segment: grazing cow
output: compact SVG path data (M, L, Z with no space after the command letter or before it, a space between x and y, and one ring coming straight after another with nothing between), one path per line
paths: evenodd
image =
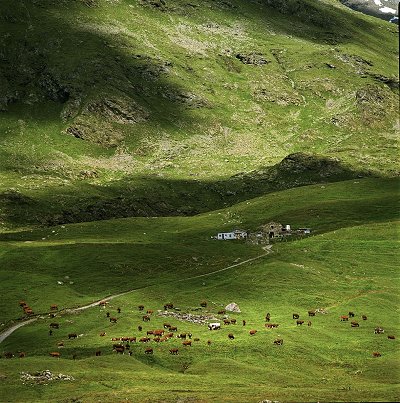
M308 326L312 326L312 322L310 321L308 321L307 324Z
M226 310L222 309L224 310L220 310L219 309L218 314L223 315L226 313Z
M295 313L292 314L293 319L299 319L299 314Z
M172 332L176 332L177 331L177 327L173 326L172 326L168 329Z
M144 305L139 305L138 307L139 311L143 311L144 309Z
M229 339L233 340L235 338L233 334L231 333L229 333L228 336Z
M244 327L245 325L246 327L246 320L244 320L242 322Z
M271 323L267 323L266 322L265 327L270 329L274 328L276 328L280 325L279 324Z
M226 319L223 320L224 325L228 325L232 322L230 320Z
M129 342L136 342L136 337L130 337L129 340Z
M113 351L114 350L118 355L118 353L123 354L124 354L125 348L123 345L119 346L114 347Z
M100 335L102 337L106 336L106 332L101 332Z
M208 340L207 343L209 346L213 343L212 342L211 340Z
M201 339L197 338L192 339L196 342L201 341L199 340Z
M129 353L129 356L132 356L133 352L131 351L129 351L128 355Z
M104 307L107 305L107 301L100 301L99 304L99 306Z
M143 337L139 339L139 342L145 343L150 341L150 338L148 337Z
M255 335L257 332L257 330L250 330L249 333L251 335Z
M394 340L395 338L395 336L393 335L388 335L387 338L390 339Z
M178 335L177 336L177 337L182 339L186 339L187 335L186 333L182 333Z
M350 311L349 310L348 316L350 317L354 317L355 316L354 312Z
M57 323L50 323L50 328L59 329L59 324Z
M374 357L381 357L381 353L379 352L373 352L372 355Z
M19 302L19 306L22 307L28 306L27 305L27 304L24 300L20 300Z
M145 354L153 354L153 348L150 347L148 348L145 349Z
M189 340L190 339L192 338L192 334L190 333L188 333Z
M165 331L161 329L157 329L153 331L153 335L156 336L162 336L165 332Z
M148 311L147 309L147 314L150 315L151 315L155 312L154 311L149 309Z
M14 354L11 352L5 352L4 355L5 358L10 359L14 357Z
M119 313L121 313L121 308L119 306L117 309L118 314Z
M267 313L265 317L265 321L268 322L270 321L270 313Z
M309 310L308 312L308 316L312 317L316 315L316 314L315 310Z
M349 317L345 315L341 315L343 316L340 316L340 321L348 321Z
M118 319L114 317L110 317L109 321L112 323L117 323L117 321Z
M165 337L160 338L160 342L164 342L168 340L168 337L165 336Z
M64 343L65 342L61 341L57 343L57 345L60 349L60 347L64 347Z
M115 338L110 339L113 341L119 341L122 339L119 337Z
M352 321L351 323L351 327L359 327L359 323L355 321Z
M201 301L200 304L201 307L207 307L207 301Z
M140 331L142 331L142 326L139 325L138 327L138 331L142 332Z
M231 324L236 324L237 322L237 320L235 319L231 319Z
M362 315L362 320L367 320L367 316L366 315Z
M110 312L106 312L106 317L109 318L110 316Z
M283 339L276 339L275 341L274 339L274 344L277 345L283 345Z
M50 307L50 310L58 310L58 305L54 304L53 303Z
M384 333L384 329L380 327L376 327L374 330L374 333L377 334L382 334Z
M76 333L72 333L68 334L68 339L74 339L78 337Z
M52 330L49 330L49 336L52 336L53 332Z
M165 329L168 329L172 326L170 324L166 323L164 323L163 326Z
M153 340L155 342L160 342L161 340L161 338L157 336L158 337L154 337Z
M95 352L95 356L101 356L101 352L102 351L98 350Z
M192 345L192 341L190 340L186 340L182 342L183 346L191 346Z
M304 324L304 320L297 320L296 323L296 325L303 325Z
M150 321L150 316L148 315L144 315L142 318L143 321L146 322Z
M30 308L25 308L24 311L26 315L33 315L34 313L32 309Z
M61 356L60 352L51 352L48 354L52 357L60 358L60 354Z
M164 304L164 310L173 309L173 304L171 303L168 303Z
M178 350L179 352L178 348L173 348L169 350L170 354L174 355L178 355Z
M170 338L171 338L175 335L171 332L169 334L168 332L165 336L165 337Z
M148 335L153 335L154 333L154 331L153 330L149 330L145 333Z
M19 358L25 358L26 356L26 352L19 352Z
M53 318L57 316L53 313L49 313L49 317L52 318Z
M209 330L219 330L221 328L221 324L219 323L209 323L208 326Z

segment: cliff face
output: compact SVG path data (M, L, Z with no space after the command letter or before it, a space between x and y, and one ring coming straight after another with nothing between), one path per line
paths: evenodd
M394 0L340 0L343 4L357 11L383 19L387 21L394 22L398 23L398 1Z

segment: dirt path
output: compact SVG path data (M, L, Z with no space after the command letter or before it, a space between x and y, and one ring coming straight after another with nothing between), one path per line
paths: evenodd
M179 280L178 281L180 282L189 280L208 276L228 270L239 266L262 258L266 256L271 253L272 245L267 245L262 248L266 253L223 268L208 273L192 276ZM58 312L60 313L72 313L82 311L94 307L98 306L100 301L109 301L113 299L151 286L147 286L145 287L137 288L120 293L108 296L102 299L80 307L76 308L66 308ZM6 329L0 332L0 344L7 338L15 331L21 327L34 322L44 315L37 315L37 316L17 323Z

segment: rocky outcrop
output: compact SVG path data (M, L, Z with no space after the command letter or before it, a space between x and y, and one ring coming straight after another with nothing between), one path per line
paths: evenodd
M232 302L233 303L228 304L225 308L226 311L231 312L235 312L240 313L241 311L239 307L236 303Z

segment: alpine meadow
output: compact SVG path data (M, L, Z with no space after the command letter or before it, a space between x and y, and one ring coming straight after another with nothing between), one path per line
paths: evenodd
M387 0L1 0L0 13L0 402L45 403L191 403L400 402L399 151L399 41L397 1Z

